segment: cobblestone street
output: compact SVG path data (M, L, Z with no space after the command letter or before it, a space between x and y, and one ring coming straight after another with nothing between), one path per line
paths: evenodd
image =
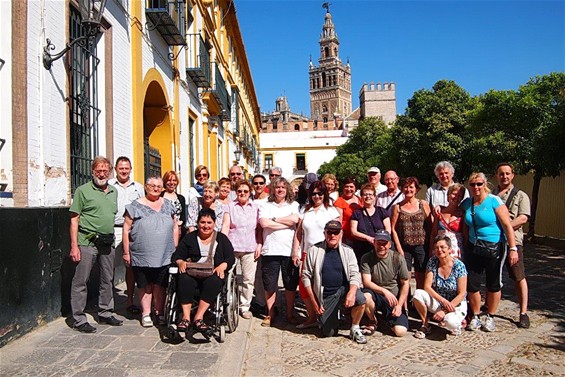
M126 319L123 327L98 326L97 334L81 334L69 328L62 317L1 348L0 376L180 376L199 375L222 376L426 376L430 375L449 376L548 376L565 375L563 364L565 353L565 294L563 288L565 281L565 259L563 242L546 242L542 245L528 245L526 251L526 263L530 288L530 307L531 329L518 329L514 323L518 314L517 304L513 300L513 285L507 283L496 321L497 331L493 333L466 331L459 337L453 337L437 327L427 339L417 340L410 333L403 338L395 338L382 326L364 345L357 345L347 338L348 330L343 328L338 337L320 339L314 330L299 331L283 322L272 328L262 328L260 319L242 320L236 332L228 335L225 343L221 344L215 341L196 343L186 341L176 344L163 342L158 328L141 328L138 320L125 316L125 298L120 290L118 298L118 315ZM411 326L416 327L418 321L411 320Z

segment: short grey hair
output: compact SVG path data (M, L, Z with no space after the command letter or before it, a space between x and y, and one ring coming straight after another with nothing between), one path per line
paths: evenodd
M269 174L270 174L274 171L278 171L282 176L282 168L281 168L277 166L273 167L269 169Z
M452 164L448 161L441 161L437 163L434 169L434 173L436 176L437 177L439 171L443 169L449 169L453 175L455 172L455 170Z

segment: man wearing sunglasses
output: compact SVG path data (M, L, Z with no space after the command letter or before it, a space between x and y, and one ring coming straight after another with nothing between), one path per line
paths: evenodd
M352 324L349 337L357 343L362 344L368 342L359 325L365 309L365 298L361 290L361 277L354 252L349 246L341 243L342 231L342 224L336 220L330 220L324 227L325 240L312 246L308 251L302 274L302 281L321 323L322 336L337 336L339 321L338 313L341 306L351 309Z

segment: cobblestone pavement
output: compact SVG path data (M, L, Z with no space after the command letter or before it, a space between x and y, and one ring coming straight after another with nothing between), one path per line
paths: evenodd
M126 320L123 327L98 326L97 334L81 334L69 328L63 318L42 327L0 349L0 376L195 376L409 376L413 377L434 375L441 376L550 376L565 375L565 251L565 242L544 242L543 245L528 245L526 249L526 262L530 292L530 316L532 325L530 329L518 329L513 321L517 320L518 308L514 301L513 284L507 281L496 321L497 331L493 333L467 332L456 338L437 328L424 340L414 339L412 331L403 338L392 337L386 328L381 328L363 345L356 344L347 338L348 331L345 327L336 338L319 338L313 329L300 331L282 321L271 328L260 327L261 319L241 320L237 332L227 335L225 343L220 344L216 341L193 343L186 341L174 344L162 340L163 335L158 328L141 328L138 319L128 317L125 312L125 298L121 290L117 296L117 316ZM411 327L416 327L418 322L411 319ZM91 316L88 321L95 323Z
M496 318L497 332L489 333L481 331L465 332L459 337L448 335L446 331L436 328L425 340L414 339L412 331L402 338L394 338L388 329L380 327L376 333L369 337L366 345L357 345L348 338L349 330L344 327L337 338L318 338L316 329L301 331L283 322L273 328L262 328L259 319L253 321L242 371L243 376L428 376L550 376L565 375L565 242L546 242L546 245L528 245L526 249L526 262L530 294L530 329L518 329L514 321L518 319L518 305L514 302L513 283L506 279L501 304ZM420 323L411 317L411 328L416 328Z

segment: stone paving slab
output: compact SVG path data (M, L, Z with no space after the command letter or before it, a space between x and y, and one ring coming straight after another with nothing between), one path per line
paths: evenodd
M53 321L12 342L0 349L0 376L98 376L102 377L121 376L148 376L171 377L200 375L209 376L239 376L248 337L250 321L241 319L237 330L231 334L227 334L225 343L221 344L212 338L209 342L202 338L195 344L186 340L173 343L163 339L165 328L143 328L139 322L139 318L128 318L116 315L125 322L123 326L113 327L96 323L91 315L87 314L89 322L97 327L96 334L82 334L70 328L64 318ZM116 297L116 313L123 313L126 303L123 286L119 286Z
M496 320L497 332L465 332L459 337L447 335L446 331L436 328L426 340L414 339L412 331L401 339L390 336L391 332L382 327L363 345L354 344L348 337L348 329L342 329L337 337L319 338L315 329L301 331L283 322L272 328L260 327L261 319L241 320L237 332L227 335L225 343L221 344L215 341L192 343L185 341L178 343L163 341L159 328L142 328L138 319L125 317L125 298L123 290L117 291L116 302L118 317L125 319L124 327L97 325L97 334L81 334L71 329L62 318L43 326L0 349L0 376L98 376L102 377L123 376L286 376L392 376L396 377L443 376L565 376L565 242L554 245L526 245L526 263L530 294L530 310L531 328L527 330L516 328L518 307L514 300L513 285L507 279ZM411 318L411 327L416 328L419 322ZM89 322L96 323L90 315Z
M562 241L557 246L537 245L527 245L525 258L530 289L530 329L518 329L516 323L519 309L514 297L513 283L506 278L503 296L496 318L497 332L489 333L481 331L465 332L459 337L448 335L446 331L436 327L428 338L420 340L413 337L413 330L402 338L395 338L382 328L368 339L367 345L357 345L347 338L348 330L342 329L338 337L328 338L318 338L316 330L299 331L284 323L272 328L261 328L259 319L253 319L248 346L241 376L448 376L565 376L565 248ZM411 327L416 328L420 321L411 317ZM277 366L272 364L278 360Z

